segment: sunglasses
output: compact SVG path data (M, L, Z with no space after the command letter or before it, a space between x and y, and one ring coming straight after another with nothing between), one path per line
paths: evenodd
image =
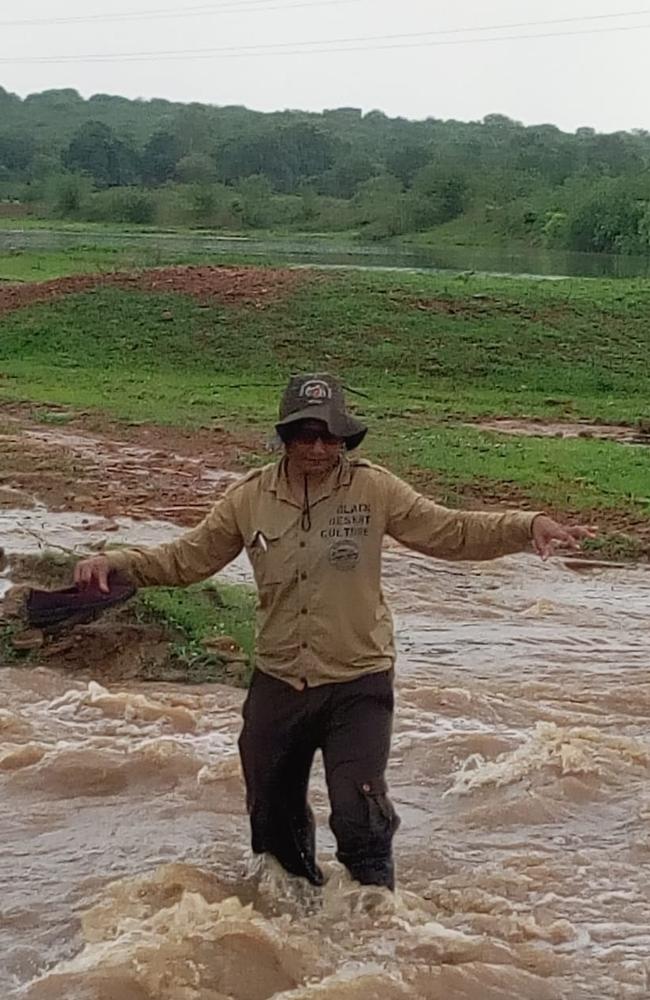
M332 445L341 443L342 439L332 434L327 430L323 430L315 428L298 428L291 435L290 440L303 444L314 444L319 440L325 445Z

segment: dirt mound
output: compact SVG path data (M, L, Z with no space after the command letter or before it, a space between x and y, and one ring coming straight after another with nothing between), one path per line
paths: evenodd
M188 634L172 614L153 611L137 597L121 605L104 610L95 620L82 622L75 616L64 622L35 628L29 621L27 602L32 587L50 590L70 586L73 566L78 557L55 549L31 553L14 553L5 558L7 576L1 582L13 584L0 591L0 666L15 661L34 667L44 667L112 683L136 680L184 683L220 682L237 686L247 683L250 659L235 639L205 623L198 633ZM217 609L224 606L223 598L215 589L206 592L208 606L215 609L214 627L219 627ZM4 552L0 547L0 570ZM110 715L111 705L103 706ZM0 711L0 730L4 723Z
M166 679L179 675L179 670L173 668L170 653L170 634L165 629L150 625L123 623L109 620L76 626L68 633L47 643L40 653L39 660L50 667L80 674L90 674L111 682L137 679L161 678Z
M183 672L173 653L174 634L169 628L140 622L130 608L109 612L100 621L73 625L46 632L28 626L25 608L25 602L30 589L30 583L20 583L10 589L0 602L0 627L4 624L11 628L5 637L9 647L27 657L26 662L90 676L99 676L112 682L137 678L182 679ZM22 578L31 561L32 585L42 585L44 580L55 586L63 581L53 579L48 570L50 558L31 559L12 561L12 567L18 578Z
M175 266L126 272L68 276L40 283L12 284L0 287L0 315L39 302L47 302L67 295L93 290L100 287L115 287L127 290L160 293L177 293L189 295L207 304L213 301L223 304L243 305L259 309L291 293L297 285L310 279L305 270L247 267L193 266Z
M65 625L56 630L45 631L26 626L25 601L29 587L20 585L11 589L0 605L0 630L4 624L5 656L8 651L21 662L32 667L44 667L88 678L100 678L103 684L137 680L183 682L220 679L240 684L242 675L221 667L222 660L207 649L202 668L190 668L188 663L177 650L175 643L178 637L171 626L139 622L137 609L128 608L106 613L100 620L85 624ZM111 714L112 706L107 703L106 714ZM3 651L0 647L0 666L3 660Z

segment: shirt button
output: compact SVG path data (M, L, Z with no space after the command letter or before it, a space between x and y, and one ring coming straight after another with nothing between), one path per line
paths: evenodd
M305 541L300 541L300 547L303 548L304 548L306 544Z
M304 607L301 610L301 614L303 614L303 615L308 613L308 609Z
M300 575L300 579L303 580L303 581L307 579L307 574L306 572L302 572Z
M308 643L304 642L300 644L302 649L307 649L308 647Z

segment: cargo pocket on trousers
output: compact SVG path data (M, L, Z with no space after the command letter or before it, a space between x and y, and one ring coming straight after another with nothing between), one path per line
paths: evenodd
M360 783L360 790L366 805L368 820L368 830L371 837L384 840L387 838L391 838L400 825L400 819L387 793L387 785L385 779L381 778Z

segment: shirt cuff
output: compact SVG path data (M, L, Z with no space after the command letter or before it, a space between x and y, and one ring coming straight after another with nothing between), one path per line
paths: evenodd
M132 564L129 551L116 549L103 553L107 559L111 570L123 572L130 576L131 568Z
M528 540L532 539L534 521L539 517L544 515L544 511L538 511L536 512L517 512L516 517L519 519L522 530Z

